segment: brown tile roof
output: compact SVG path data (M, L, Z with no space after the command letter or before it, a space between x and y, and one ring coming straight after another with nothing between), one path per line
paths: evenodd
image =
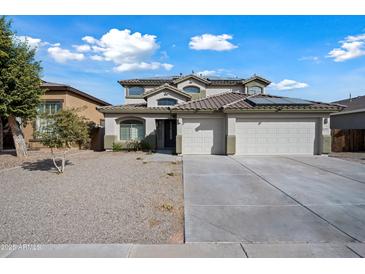
M198 99L186 102L173 107L172 109L181 110L219 110L225 105L247 97L247 95L241 93L227 92L226 93L222 93L217 95L210 96L202 99Z
M224 77L210 76L203 76L192 74L188 75L171 76L161 77L155 77L136 79L130 79L117 81L123 86L136 85L141 85L158 86L164 84L168 84L172 85L190 77L193 77L197 79L200 79L208 85L211 86L222 86L241 85L245 82L251 81L255 78L260 78L264 82L270 83L270 81L258 76L254 76L247 79L241 78Z
M105 106L110 106L111 104L93 96L70 86L65 84L54 83L45 81L42 81L41 87L48 90L49 91L68 91L76 94L82 97L88 98L90 100L95 102L100 105Z
M159 112L169 112L200 111L220 111L229 112L252 111L312 111L310 110L317 111L334 112L342 110L344 107L340 105L310 101L313 104L305 105L256 105L248 99L253 98L286 98L284 97L263 94L253 95L249 95L236 92L227 92L211 96L201 99L194 100L179 104L175 106L167 107L160 106L158 107L147 107L146 103L138 104L129 104L117 106L111 106L99 107L98 110L104 113L121 113L136 112L140 113Z
M169 112L169 107L164 106L152 107L147 107L147 103L143 103L139 104L129 104L113 106L105 106L96 108L101 112L104 113L120 113L137 112L141 113L158 112Z
M332 104L310 101L314 104L304 105L256 105L249 100L249 98L258 98L262 97L271 98L284 98L282 97L263 94L257 95L248 95L240 93L233 92L229 92L207 97L203 99L194 100L186 103L180 104L172 108L172 110L181 111L209 110L216 111L220 110L227 111L245 111L256 110L260 111L281 110L299 110L313 110L336 111L342 110L343 106Z

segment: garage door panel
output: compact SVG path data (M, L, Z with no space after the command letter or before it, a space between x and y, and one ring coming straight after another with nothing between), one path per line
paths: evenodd
M182 132L182 154L224 154L224 119L218 118L206 118L198 119L187 118L183 119Z
M316 119L237 119L236 128L236 154L240 155L244 154L251 155L269 155L292 154L316 154L317 150L316 131Z

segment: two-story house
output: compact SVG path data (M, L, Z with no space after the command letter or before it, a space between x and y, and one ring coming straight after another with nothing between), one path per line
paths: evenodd
M41 114L45 113L50 114L54 113L64 108L74 108L79 110L78 114L86 118L90 122L92 122L95 126L91 132L91 139L90 148L96 150L102 150L103 144L103 138L99 135L104 134L102 128L104 121L104 117L96 108L99 106L107 106L111 104L66 84L54 83L43 81L41 86L45 91L41 98L41 103L38 108L38 113ZM44 147L40 142L40 140L34 135L35 131L41 131L45 130L48 122L47 120L40 117L37 117L34 121L28 123L24 129L24 135L27 146L31 149L38 149Z
M110 150L115 143L146 139L154 149L172 149L179 154L260 154L264 155L283 154L320 154L329 151L330 145L329 114L341 110L343 106L305 100L267 95L266 88L271 82L256 75L247 79L210 77L193 75L123 80L118 82L125 88L125 104L118 106L107 106L98 108L105 116L105 135L104 142L106 150Z

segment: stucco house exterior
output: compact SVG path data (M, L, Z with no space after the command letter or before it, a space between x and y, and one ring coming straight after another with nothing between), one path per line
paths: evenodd
M41 104L38 109L38 112L54 113L63 108L80 108L79 114L83 116L95 124L96 128L104 124L104 117L96 108L100 106L106 106L111 104L68 85L43 81L42 83L42 87L45 91L41 98ZM30 149L35 149L43 147L34 134L35 130L42 130L42 126L48 121L44 121L40 118L38 118L34 121L27 124L24 129L24 135L26 143ZM96 150L102 149L103 143L103 137L97 135L105 133L96 133L92 136L91 147Z
M125 88L125 105L99 107L98 110L104 114L105 122L105 133L104 144L106 150L111 150L113 143L124 143L130 140L147 140L154 149L172 149L179 154L267 155L284 154L318 154L330 152L330 136L329 117L330 113L341 111L343 107L339 105L268 95L265 90L271 81L255 75L247 79L211 77L192 75L123 80L118 82Z

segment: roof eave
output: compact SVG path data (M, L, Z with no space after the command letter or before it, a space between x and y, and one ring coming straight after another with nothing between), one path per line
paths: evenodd
M118 109L98 109L98 111L102 113L116 114L120 114L137 113L142 113L146 114L153 113L170 113L170 110L168 109L164 110L160 109L123 109L116 110Z
M247 113L252 112L256 113L260 112L269 113L279 113L277 112L284 113L292 113L296 112L305 113L311 112L320 113L329 113L338 112L339 110L319 109L224 109L223 112L226 113Z

